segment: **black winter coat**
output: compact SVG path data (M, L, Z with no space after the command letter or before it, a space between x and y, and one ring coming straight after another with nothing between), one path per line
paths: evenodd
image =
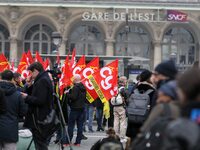
M9 142L17 142L18 140L18 125L19 117L21 117L25 115L27 107L26 106L23 99L22 98L20 92L18 91L17 90L14 84L9 82L3 81L1 81L0 84L0 88L2 88L5 94L5 98L6 112L2 114L0 114L0 141Z
M133 123L128 121L128 125L127 129L126 134L128 137L131 137L131 139L134 139L136 136L140 131L139 129L141 128L142 124ZM139 90L139 92L145 92L150 89L154 90L149 94L150 100L150 106L152 106L152 99L155 92L155 89L150 85L144 82L142 83L141 83L135 88Z
M70 91L67 96L68 96L69 100L69 104L72 110L73 109L83 109L85 108L86 100L86 89L82 83L75 83L73 87Z
M28 128L35 129L37 129L36 128L33 121L33 116L34 116L36 121L38 120L43 121L45 118L50 112L53 107L53 85L51 81L47 72L41 72L43 73L39 73L35 80L33 86L30 88L32 88L31 95L29 95L25 98L25 102L27 103L29 107L28 112L26 116L24 126ZM30 94L30 91L29 92Z

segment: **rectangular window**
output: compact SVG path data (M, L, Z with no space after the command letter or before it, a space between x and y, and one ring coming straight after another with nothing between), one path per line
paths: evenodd
M48 43L42 43L42 54L47 54L48 52Z

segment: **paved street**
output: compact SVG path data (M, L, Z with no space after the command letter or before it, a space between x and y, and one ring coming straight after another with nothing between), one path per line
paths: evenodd
M85 133L83 134L89 138L86 140L82 140L81 146L79 147L72 146L73 150L90 150L91 146L97 141L102 138L106 136L105 130L104 132L97 132L96 129L97 128L96 121L93 125L93 128L95 132L91 133L87 132L83 132ZM28 146L29 142L30 144L31 137L29 138L21 138L20 136L17 149L18 150L26 150ZM51 142L49 146L49 150L57 150L61 149L60 145L59 144L55 144L52 142L56 139L55 138L54 136L51 140ZM75 141L76 136L76 132L74 132L74 137L72 143L76 142ZM66 150L70 150L70 148L68 147L63 148ZM34 150L33 145L32 145L30 149L30 150ZM22 125L23 124L19 125L22 126Z
M79 147L72 146L73 150L90 150L91 146L98 140L106 136L105 132L98 132L94 131L96 132L90 133L86 132L83 134L89 138L86 140L82 140L81 146ZM59 149L59 145L51 144L50 145L49 150L57 150ZM65 150L70 150L70 148L69 147L65 147ZM74 144L75 138L74 136L72 144L73 142Z

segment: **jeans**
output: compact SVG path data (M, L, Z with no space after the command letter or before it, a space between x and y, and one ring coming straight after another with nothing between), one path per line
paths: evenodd
M103 128L102 127L102 123L103 113L103 109L101 108L96 108L96 113L97 125L98 125L97 129Z
M94 110L94 106L90 105L88 107L88 127L89 131L92 131L93 130L93 126L92 128L93 124L93 116Z
M74 128L75 126L75 122L77 125L77 133L76 142L74 143L79 144L81 143L83 129L84 115L84 109L78 109L80 110L74 109L72 108L70 113L69 116L68 130L70 141L68 141L68 143L72 141Z

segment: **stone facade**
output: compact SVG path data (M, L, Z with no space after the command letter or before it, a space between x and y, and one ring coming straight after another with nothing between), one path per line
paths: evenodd
M24 50L24 38L25 34L31 26L37 23L41 22L48 25L55 31L60 32L63 39L63 41L59 49L60 55L67 55L66 49L66 45L69 39L69 37L74 26L82 22L82 16L83 12L87 11L91 11L91 8L82 8L50 7L14 6L6 6L0 5L0 24L7 28L9 32L10 52L9 59L18 62ZM151 46L151 51L149 64L151 69L156 65L161 62L162 58L162 48L163 38L167 30L174 27L181 27L185 28L191 32L195 40L195 61L199 60L200 23L200 19L199 11L193 11L188 9L183 12L188 14L188 23L157 22L147 22L135 23L139 26L142 25L149 34L150 38ZM105 48L105 56L110 56L110 61L115 54L115 50L116 36L121 27L125 26L125 22L121 21L117 22L96 21L90 23L98 26L104 36ZM103 12L110 10L106 8L99 8L94 10ZM59 2L67 2L67 0L56 0ZM12 1L7 0L2 2L10 2ZM23 2L25 1L13 1L12 2ZM39 1L44 3L48 0ZM198 0L193 0L193 2L198 2ZM145 11L143 8L142 10L144 13ZM55 0L50 2L56 2ZM133 21L131 24L135 24ZM167 0L163 2L168 2ZM118 57L122 58L123 61L123 57ZM184 1L187 3L188 1Z

